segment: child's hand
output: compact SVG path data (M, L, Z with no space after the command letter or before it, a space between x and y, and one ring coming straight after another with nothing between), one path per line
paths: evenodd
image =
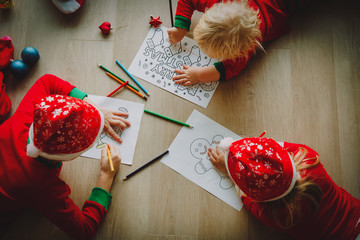
M176 69L173 71L179 75L174 76L173 79L174 80L176 84L181 84L179 85L187 86L195 84L199 82L203 83L210 82L214 82L219 80L220 76L220 74L214 66L200 67L195 67L184 65L183 64L183 69Z
M187 86L192 85L199 82L199 74L200 68L198 67L190 67L186 65L182 65L184 69L175 69L174 72L178 74L173 77L173 81L174 80L176 84L181 84L179 85Z
M216 145L216 152L214 149L210 148L208 150L208 155L211 162L217 169L223 173L226 173L227 175L227 170L225 164L225 154L218 145L217 147Z
M117 172L120 166L121 160L120 152L118 148L114 145L110 144L106 144L108 145L102 149L101 154L101 160L100 164L101 168L101 172L104 174L113 175ZM112 173L111 169L109 159L107 152L107 150L109 148L111 157L113 164L114 170Z
M109 144L108 143L107 147L103 148L101 152L101 158L100 165L101 169L100 174L97 181L96 187L102 188L103 189L109 192L111 188L115 175L119 169L121 161L121 158L119 150L116 146ZM108 147L110 149L110 153L111 157L113 163L114 171L111 171L108 154L107 155L107 151Z
M187 30L182 28L172 27L167 30L169 38L169 42L172 44L176 44L177 42L181 41L188 31Z
M127 121L124 117L128 117L128 113L123 112L119 111L115 111L108 109L104 108L100 108L101 112L103 113L105 122L104 124L104 128L107 133L114 139L118 142L121 143L122 141L121 137L117 135L112 126L118 126L120 127L122 131L131 125L129 121Z

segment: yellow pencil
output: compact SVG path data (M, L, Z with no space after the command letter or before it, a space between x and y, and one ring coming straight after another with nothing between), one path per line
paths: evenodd
M110 166L112 173L114 170L114 168L112 160L109 146L107 146L107 152L109 160Z
M128 84L126 85L125 86L130 90L144 99L147 100L147 97L142 94L141 93L137 91ZM112 74L108 72L105 73L108 75L108 76L122 84L124 83L121 81Z

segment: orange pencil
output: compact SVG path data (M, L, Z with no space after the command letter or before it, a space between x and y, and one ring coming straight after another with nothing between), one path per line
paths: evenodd
M139 92L135 90L127 84L126 87L132 91L136 94L143 98L143 99L147 100L147 97L142 94ZM122 83L124 82L122 82L113 75L111 73L107 72L106 73L107 75L117 81Z
M106 96L109 97L112 95L124 86L128 84L128 81L126 81L126 82L122 84L117 88L109 94Z

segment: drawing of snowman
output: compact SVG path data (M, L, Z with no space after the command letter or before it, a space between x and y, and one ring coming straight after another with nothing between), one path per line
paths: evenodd
M208 154L207 154L209 146L210 147L215 148L220 142L224 137L220 135L215 135L212 140L211 143L207 140L203 138L198 138L193 141L190 145L190 151L193 157L200 160L201 161L198 161L194 167L196 173L200 175L204 174L210 171L214 171L219 174L220 179L219 184L221 188L226 190L230 188L234 185L233 184L229 178L228 176L223 175L220 173L218 171L212 164L209 160Z

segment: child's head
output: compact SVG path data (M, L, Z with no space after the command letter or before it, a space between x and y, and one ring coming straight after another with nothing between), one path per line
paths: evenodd
M194 30L194 39L202 50L211 57L222 60L227 59L244 58L248 58L249 51L254 51L256 47L262 48L260 43L261 37L261 33L259 29L260 21L258 18L258 12L248 6L247 1L237 1L239 2L225 3L217 3L207 10L198 23Z
M29 132L29 138L30 142L27 146L27 155L34 158L40 156L52 160L71 160L79 156L93 145L103 129L104 125L104 117L102 113L90 104L82 100L68 96L56 95L50 95L35 103L34 108L34 121L31 126Z
M227 138L220 143L221 148L225 151L225 164L228 171L229 175L238 187L249 197L256 201L263 202L262 204L272 207L275 211L272 211L275 223L285 229L293 226L299 218L301 214L301 210L297 205L302 201L307 201L313 208L313 212L316 212L320 204L322 196L322 192L319 186L307 177L301 178L299 172L306 169L319 165L319 158L317 154L311 153L311 158L307 158L308 152L305 148L300 147L295 155L289 153L277 142L269 138L245 138L237 141ZM278 217L276 209L286 209L289 213L283 220Z
M226 147L225 160L229 175L239 188L248 196L257 201L272 201L284 197L291 191L295 184L297 179L297 173L295 165L290 155L279 143L269 138L245 138L231 143L230 146ZM223 141L220 145L224 146Z

